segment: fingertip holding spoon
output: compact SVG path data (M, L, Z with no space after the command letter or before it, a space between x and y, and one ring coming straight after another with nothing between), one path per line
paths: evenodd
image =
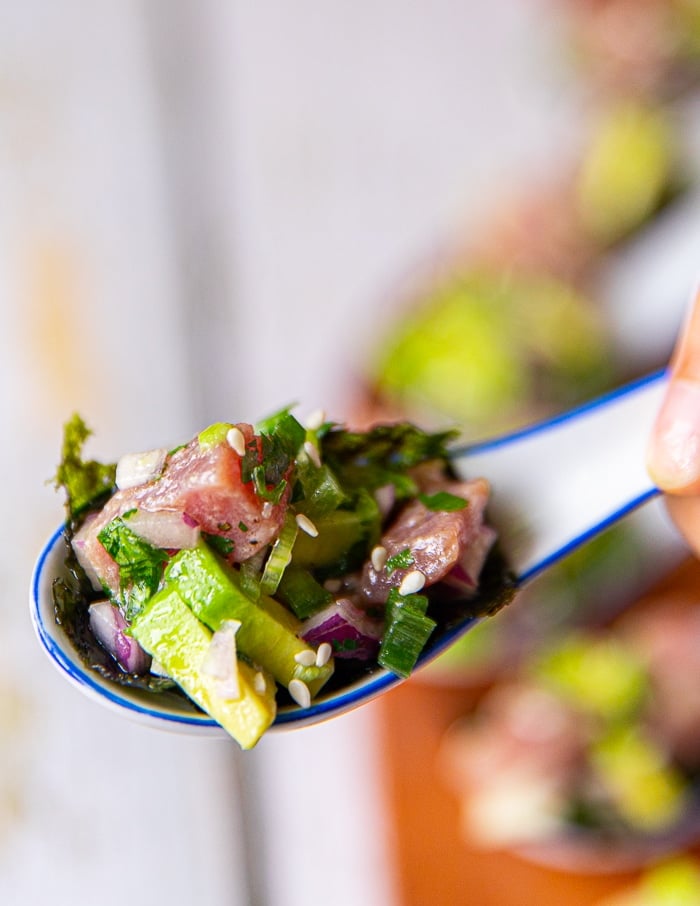
M450 458L455 471L463 478L485 477L492 490L488 521L499 531L499 544L517 588L523 586L559 560L659 494L645 468L645 450L667 381L666 372L655 373L556 417L502 437L453 450ZM30 587L30 608L33 625L43 650L62 675L87 696L118 714L149 726L180 733L226 736L217 723L176 696L162 697L113 683L85 665L62 627L56 620L52 592L53 581L64 572L65 546L62 527L47 542L35 565ZM307 709L292 705L280 707L273 728L292 729L319 723L363 705L401 682L400 677L380 667L350 684L318 696ZM479 621L471 615L429 640L416 668L427 665Z

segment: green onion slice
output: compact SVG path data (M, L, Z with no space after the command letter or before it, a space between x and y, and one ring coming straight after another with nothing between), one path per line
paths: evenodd
M281 530L273 545L265 565L260 585L261 591L265 594L272 595L276 592L283 575L291 559L292 551L298 532L298 527L292 512L288 510Z

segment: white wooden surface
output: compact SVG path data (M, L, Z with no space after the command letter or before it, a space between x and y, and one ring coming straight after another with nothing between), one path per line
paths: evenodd
M0 408L3 428L0 467L5 478L0 553L2 632L0 636L0 903L52 902L55 906L137 903L294 906L309 902L385 906L392 901L391 828L384 813L372 708L321 727L269 737L244 758L230 745L163 736L117 722L57 680L32 638L25 603L32 560L61 517L59 501L43 483L55 466L61 423L78 408L97 431L92 452L106 457L180 439L211 419L252 417L297 399L302 413L320 405L342 417L354 373L362 364L382 301L415 261L459 224L474 228L495 187L502 191L560 154L576 133L570 86L555 77L546 16L540 3L465 0L248 2L30 1L0 4Z

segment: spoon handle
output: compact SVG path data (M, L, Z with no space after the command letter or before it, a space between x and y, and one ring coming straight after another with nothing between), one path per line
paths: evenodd
M523 584L562 557L659 493L645 469L645 451L667 378L666 371L646 377L565 414L501 438L454 451L453 466L463 477L486 477L492 485L492 505L489 519L499 530L502 548L519 584Z

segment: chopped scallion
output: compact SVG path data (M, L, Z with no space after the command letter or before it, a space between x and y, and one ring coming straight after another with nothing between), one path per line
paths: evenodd
M274 504L278 504L282 497L287 486L287 481L283 478L274 486L268 487L264 465L258 465L253 470L253 479L256 491L259 497Z
M276 592L283 575L291 559L292 551L298 532L298 527L292 512L287 512L282 528L272 547L264 568L260 585L261 592L272 595Z
M201 447L206 448L212 447L224 442L228 432L232 426L230 423L219 422L211 425L199 433L198 440Z
M419 595L402 596L393 588L387 602L387 622L378 657L378 664L403 677L409 676L419 656L436 625L435 621L426 615L428 600L425 596Z

